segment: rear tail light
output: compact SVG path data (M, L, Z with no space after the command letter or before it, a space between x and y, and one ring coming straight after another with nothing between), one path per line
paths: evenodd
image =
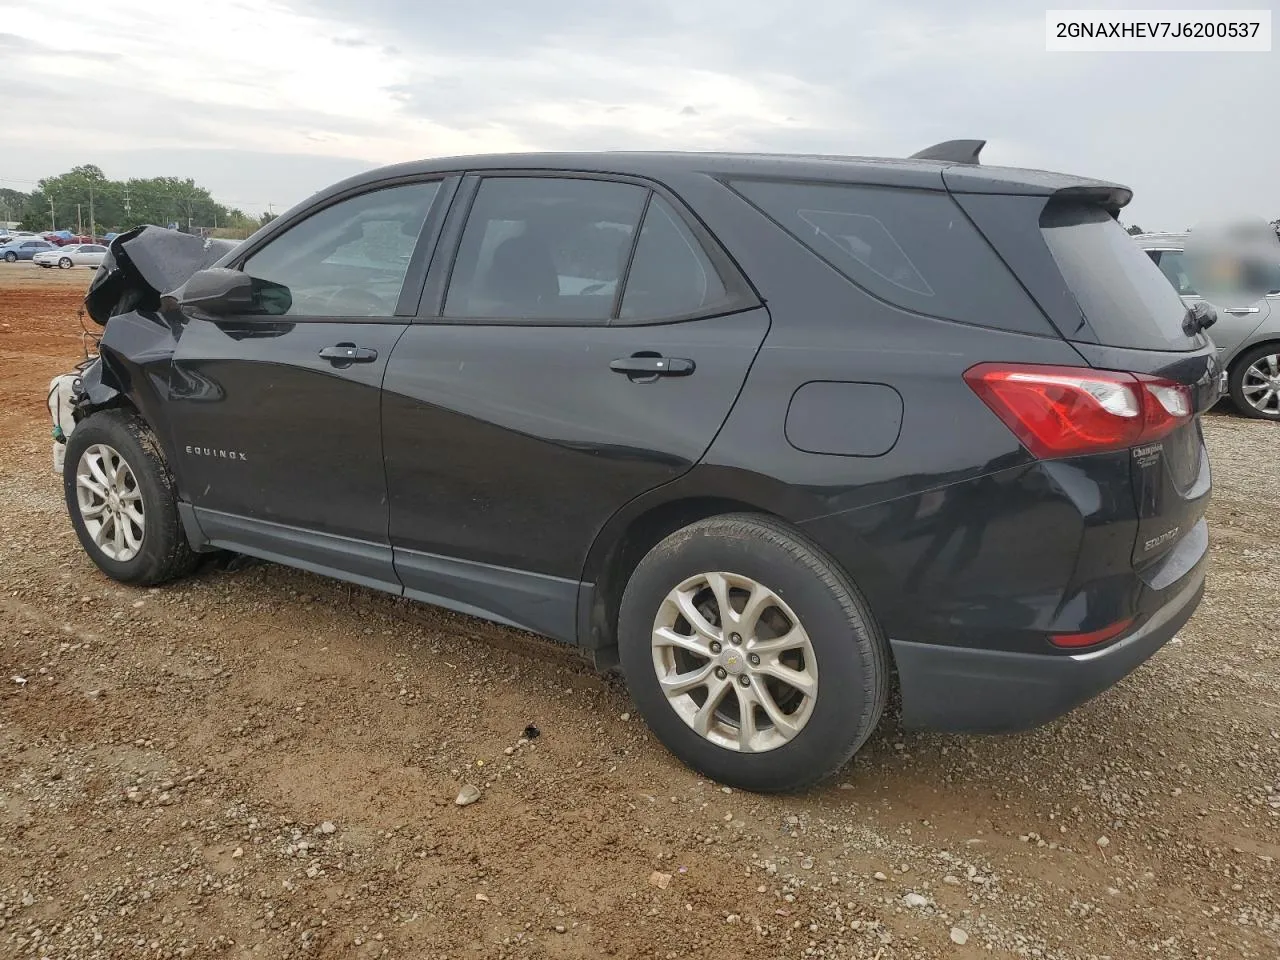
M965 381L1037 459L1050 459L1126 448L1158 439L1191 419L1193 398L1187 386L1171 381L1128 373L1072 367L994 363L982 363L964 372Z

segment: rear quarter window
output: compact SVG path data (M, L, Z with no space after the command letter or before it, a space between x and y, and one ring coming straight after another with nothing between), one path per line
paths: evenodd
M1052 333L1052 328L995 252L946 192L889 187L766 180L734 180L728 185L793 237L859 287L885 301L913 312L977 325L1042 334Z

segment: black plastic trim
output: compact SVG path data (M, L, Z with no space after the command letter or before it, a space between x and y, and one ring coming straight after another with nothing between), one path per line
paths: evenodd
M194 506L193 518L211 546L231 550L399 595L405 592L395 575L390 546L240 516Z
M581 585L579 581L394 547L394 569L404 584L404 596L546 636L573 645L578 643L578 598Z
M1117 682L1153 655L1190 619L1204 593L1206 564L1203 558L1178 591L1134 633L1102 649L1070 655L1036 654L890 640L903 695L902 723L905 728L957 733L999 733L1026 730L1054 720Z

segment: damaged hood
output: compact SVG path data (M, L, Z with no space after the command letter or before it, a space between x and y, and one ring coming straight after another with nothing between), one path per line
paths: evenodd
M156 226L143 226L119 235L110 242L107 252L91 283L85 299L86 311L95 322L104 326L112 316L134 310L155 310L159 308L160 294L176 289L196 272L217 263L238 245L239 241L203 238Z

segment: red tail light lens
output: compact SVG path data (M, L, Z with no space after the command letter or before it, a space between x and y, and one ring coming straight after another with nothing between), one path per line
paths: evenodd
M1191 418L1193 404L1188 387L1171 381L1119 372L1057 366L984 363L969 369L964 375L966 382L1037 459L1049 459L1126 448L1164 436Z
M1128 618L1098 630L1082 633L1059 634L1051 635L1049 639L1056 646L1067 648L1080 648L1093 646L1115 638L1128 629L1134 622L1134 618Z

